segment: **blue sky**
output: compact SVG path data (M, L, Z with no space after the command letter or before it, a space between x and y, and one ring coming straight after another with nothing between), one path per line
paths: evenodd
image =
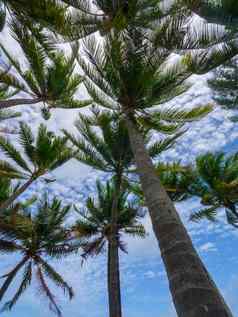
M121 269L123 308L124 315L128 317L175 317L168 288L167 280L156 242L153 235L149 218L145 217L144 223L149 236L144 240L126 239L128 246L128 255L121 254ZM218 223L214 224L204 221L198 224L192 223L188 221L190 213L199 207L199 201L191 200L177 205L180 214L186 225L198 251L225 298L232 308L234 316L238 316L237 300L238 292L238 256L236 252L238 232L226 224L221 210ZM98 258L91 260L82 267L80 257L70 257L59 263L54 263L56 268L64 275L66 280L74 287L76 294L75 298L69 303L60 292L54 291L63 309L64 316L76 317L102 317L107 315L106 268L106 254ZM232 123L229 119L230 114L216 106L214 111L206 118L199 122L192 124L188 132L181 138L176 147L164 154L161 159L172 160L180 160L184 162L193 162L196 155L209 151L225 150L226 152L238 150L238 124ZM73 202L82 204L87 196L94 193L95 179L100 175L90 169L73 161L54 173L57 178L57 182L49 186L48 190L65 199L65 202ZM37 317L51 316L46 303L39 293L34 282L32 286L20 300L16 308L9 313L2 314L3 317L24 317L30 315ZM210 103L212 94L206 85L206 78L195 76L193 80L194 86L188 93L172 102L171 105L182 107ZM78 111L70 111L56 110L47 125L52 129L59 132L63 128L73 131L72 125ZM35 129L41 120L37 107L22 107L23 115L21 119L27 122ZM4 274L17 259L3 256L0 264L1 274ZM13 42L5 34L4 42L9 48L14 49L14 53L21 59L21 53ZM26 195L30 195L34 192L40 195L43 190L43 183L38 182ZM5 126L17 128L17 121L8 121ZM79 91L79 96L84 96L84 91ZM14 285L8 296L14 291Z

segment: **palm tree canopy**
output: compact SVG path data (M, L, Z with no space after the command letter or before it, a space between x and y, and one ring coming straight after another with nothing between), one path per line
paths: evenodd
M80 216L80 217L72 229L76 237L82 239L83 251L83 257L94 256L100 254L104 249L107 241L111 234L112 208L116 189L114 181L108 182L104 185L98 181L97 184L97 200L89 197L86 203L86 208L82 209L76 209ZM122 251L126 251L125 246L122 240L122 234L126 234L134 236L145 237L145 231L143 225L138 221L142 216L139 211L138 205L129 198L130 192L125 187L124 190L119 193L117 209L118 211L117 227L118 239L119 239L118 244Z
M2 69L0 77L0 83L12 89L13 92L20 92L30 98L31 104L42 102L45 104L43 109L60 108L80 108L90 104L90 100L81 101L74 97L84 78L75 72L75 60L78 53L78 44L72 45L72 52L68 57L61 51L56 52L54 46L52 46L47 37L41 39L44 43L44 48L28 29L20 26L17 20L13 20L11 24L11 29L13 36L19 44L25 57L26 67L22 67L21 63L12 56L4 46L2 42L0 45L2 50L8 61L12 67L9 71ZM7 107L4 102L0 103L3 107ZM4 100L11 100L11 98L4 98ZM17 100L14 105L18 105ZM12 106L11 102L8 103Z
M237 192L238 184L238 153L228 156L223 153L211 154L213 153L207 153L207 154L199 156L196 161L196 170L197 176L196 181L192 183L189 189L190 193L201 198L201 204L209 207L201 210L193 214L191 218L196 221L206 217L210 220L214 220L219 208L225 208L228 222L236 227L238 220L238 214L236 211L236 206L238 202L238 190Z
M21 261L8 273L3 276L4 281L0 289L0 301L4 297L6 292L13 281L18 274L23 271L22 279L20 285L12 299L4 305L3 310L11 310L25 290L30 286L34 273L39 284L39 288L42 293L49 301L50 309L61 316L61 313L56 301L55 297L52 293L47 284L47 278L58 287L62 289L71 299L73 295L72 288L65 282L63 278L49 263L49 258L54 259L61 259L68 255L76 252L80 246L79 242L73 242L70 240L69 233L64 224L71 206L62 206L62 202L56 198L51 201L45 196L38 204L37 211L29 209L23 210L17 214L14 223L6 217L1 217L0 224L0 252L10 254L17 253L21 255Z
M35 138L29 126L24 123L20 123L19 142L26 158L26 160L16 147L4 137L0 136L0 148L5 155L15 163L14 165L7 161L0 161L0 174L2 177L23 179L26 178L37 178L42 175L59 167L72 158L73 152L66 146L67 138L56 136L54 133L47 130L46 126L41 124Z
M91 115L86 116L86 115L79 114L79 118L75 121L75 126L79 133L79 135L75 136L64 130L65 135L75 147L75 158L81 162L101 171L108 172L113 174L126 173L133 171L132 166L134 161L127 129L123 120L119 118L116 112L102 111L96 108L94 108ZM180 134L157 141L152 141L153 137L145 128L143 132L145 136L146 142L149 143L148 148L150 155L154 158L158 157L163 152L172 146Z
M150 129L165 133L174 133L186 122L200 119L211 111L211 106L207 105L193 108L188 110L184 110L166 107L162 104L185 92L189 87L183 82L191 75L184 67L181 63L167 67L164 66L170 53L163 49L156 49L148 44L141 48L136 48L133 42L128 37L126 43L114 38L107 40L100 44L96 40L91 38L86 41L85 52L87 56L87 61L79 56L78 60L86 75L85 84L89 94L96 105L122 113L132 114L137 121L137 125Z

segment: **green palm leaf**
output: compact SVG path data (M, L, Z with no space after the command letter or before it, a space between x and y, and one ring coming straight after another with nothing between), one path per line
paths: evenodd
M27 172L31 173L31 169L29 168L27 163L23 158L17 149L5 138L0 136L0 147L5 154L7 156L13 160L16 164L24 170L29 171Z

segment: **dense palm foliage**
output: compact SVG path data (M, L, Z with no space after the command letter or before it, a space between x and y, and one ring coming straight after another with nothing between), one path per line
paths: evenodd
M70 141L75 148L75 159L100 171L111 174L116 177L120 174L125 176L131 173L135 172L133 153L132 152L128 132L124 120L119 119L117 112L101 111L95 107L89 116L79 114L79 118L75 122L75 126L78 132L78 136L64 130L65 135ZM176 140L182 133L175 134L175 136L165 138L161 138L161 140L154 141L151 133L145 128L142 133L145 135L145 139L148 145L148 151L152 158L156 159L162 152L167 150L172 146L173 146Z
M170 54L170 50L158 49L148 44L137 48L129 37L125 38L126 43L115 38L106 41L102 44L97 42L94 37L85 42L85 53L88 58L87 60L78 57L79 63L86 75L85 84L89 94L96 104L99 106L132 116L137 122L137 126L143 126L148 129L152 129L166 134L174 133L186 122L200 119L212 110L210 105L200 106L193 109L178 109L165 107L163 104L180 95L190 88L183 82L192 74L180 63L170 67L165 67L165 64ZM158 105L162 106L154 108Z
M88 257L98 255L105 251L106 244L110 239L111 232L110 228L111 224L111 217L114 194L116 189L114 181L108 182L104 185L98 181L97 184L97 197L96 199L89 197L86 203L86 208L80 209L76 209L80 216L73 228L73 233L82 240L81 240L83 251L82 257L85 259ZM122 239L123 235L129 234L127 235L138 236L144 238L145 236L145 229L139 221L144 215L140 211L139 206L131 200L129 198L130 192L125 187L120 193L117 206L118 212L117 234L118 246L123 252L126 252L125 244Z
M238 192L237 188L238 180L238 154L227 156L223 153L214 154L208 153L197 158L196 163L196 179L190 186L190 193L201 198L201 204L207 206L207 207L196 212L191 216L191 219L197 221L206 218L214 221L218 212L223 209L225 209L227 221L234 226L238 227L238 214L237 210L238 198Z
M34 274L38 283L39 289L49 302L49 308L59 316L61 316L61 312L54 295L50 289L47 280L51 281L67 295L70 299L74 296L72 289L59 273L56 271L49 261L51 259L59 259L76 252L80 245L78 242L71 242L68 230L65 228L64 223L69 212L70 206L62 206L62 202L55 197L51 202L46 195L43 200L39 202L36 212L30 209L20 211L15 218L13 222L11 217L5 216L0 218L0 252L6 254L19 254L20 257L15 266L8 272L1 277L4 279L0 289L0 300L2 300L7 291L21 271L23 272L19 286L16 290L13 298L5 303L2 310L11 310L21 296L31 284Z
M2 151L9 159L14 161L15 165L12 164L8 161L0 161L0 173L1 177L24 180L26 180L7 200L0 205L0 210L2 211L10 205L37 179L61 166L71 158L72 158L72 151L66 146L67 140L65 137L59 137L47 129L44 125L40 125L36 138L33 134L29 126L21 122L19 136L19 142L26 157L26 160L15 146L4 137L0 136L0 148Z
M107 245L108 253L108 272L107 270L108 281L109 313L110 317L122 317L120 277L119 250L126 252L126 246L122 238L127 235L144 238L145 234L144 227L140 224L139 219L143 216L139 212L138 205L133 203L129 197L130 193L126 187L122 188L118 191L117 184L114 180L103 185L97 181L97 201L89 197L86 203L86 208L79 210L80 218L72 229L75 236L82 240L83 260L90 256L97 256L104 252ZM113 215L115 208L117 212L116 223ZM115 196L117 196L116 205L115 204Z

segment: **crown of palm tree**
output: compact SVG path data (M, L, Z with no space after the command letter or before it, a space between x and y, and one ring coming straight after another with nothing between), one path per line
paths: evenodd
M94 256L103 252L107 241L112 232L111 228L112 224L112 213L113 203L116 189L114 181L108 182L104 185L98 181L97 184L97 199L95 200L89 197L86 203L86 208L80 210L75 207L80 216L76 223L72 229L76 238L82 239L83 258L87 258L89 256ZM128 198L130 192L125 188L119 194L117 205L118 215L116 228L118 239L118 246L122 251L126 252L125 245L122 240L122 235L126 234L143 238L145 237L145 230L142 224L140 224L139 220L143 215L139 213L139 209L137 204Z
M191 220L197 221L205 218L214 221L219 210L219 208L225 208L228 223L238 227L238 214L236 210L236 206L238 202L238 154L235 154L228 157L223 153L214 154L208 153L197 158L196 163L196 168L195 170L197 174L196 181L192 183L189 189L190 193L201 198L201 204L205 205L210 207L201 210L195 213L191 216Z
M79 114L79 119L75 121L75 126L79 133L80 134L76 136L63 129L65 135L75 147L76 151L75 158L84 163L98 170L116 175L135 171L132 167L134 160L127 129L123 120L121 120L115 112L104 111L94 108L91 115L86 116L86 115ZM162 152L167 150L173 145L180 134L157 141L152 141L153 137L149 132L144 129L145 138L148 145L148 151L152 158L157 158Z
M7 161L0 161L0 173L1 177L13 179L26 179L27 181L16 189L12 195L4 202L0 206L0 210L3 211L9 207L35 180L51 171L52 171L61 166L73 157L73 152L66 146L67 140L65 137L58 137L53 133L47 130L47 129L42 123L40 126L36 138L33 135L29 126L23 123L20 124L19 138L19 142L26 157L26 160L23 156L6 138L0 136L0 148L8 158L14 162L14 165Z
M36 211L32 212L29 208L18 213L14 225L5 217L0 220L0 252L10 254L21 254L21 259L12 270L2 276L4 281L0 289L0 300L2 300L6 292L11 285L18 274L22 271L23 273L21 280L20 285L12 299L4 305L3 310L10 310L17 302L20 297L30 285L34 273L39 285L39 289L49 302L50 309L61 317L61 312L56 300L47 283L47 278L68 295L70 299L74 296L72 289L59 273L58 274L49 262L49 259L61 259L70 254L77 252L79 247L79 242L72 242L69 237L68 231L64 224L66 218L71 206L62 206L62 202L55 197L51 202L46 195L39 203Z
M188 110L168 107L161 105L188 90L188 86L184 82L191 74L182 63L164 66L171 52L161 49L156 49L148 44L140 48L136 48L133 41L129 38L126 38L126 43L113 38L100 44L92 37L85 42L85 52L88 60L78 57L79 64L83 68L86 77L85 84L89 94L96 104L102 107L111 109L118 112L133 115L136 120L138 125L165 133L174 133L186 122L200 119L211 111L211 106L207 105L193 108Z
M20 123L19 142L21 145L27 160L23 158L22 154L4 137L0 137L0 148L6 156L13 160L16 165L16 167L6 161L1 161L0 173L3 177L24 179L31 177L36 178L59 167L72 158L72 151L66 146L67 139L64 137L58 137L52 132L47 130L46 126L42 124L40 126L36 138L34 136L29 126L24 123Z
M36 40L26 28L20 26L18 22L14 20L11 25L13 35L21 47L26 61L27 66L23 68L20 63L9 53L1 42L0 46L12 67L9 71L3 70L0 76L0 83L10 88L15 92L21 93L28 98L16 98L18 99L7 98L0 102L0 108L12 107L21 104L35 104L41 102L45 105L44 109L59 108L78 108L86 106L90 104L90 100L81 101L75 98L75 94L83 80L83 77L74 73L75 67L75 60L78 53L78 45L73 45L71 55L67 57L61 52L55 52L48 42L48 38L45 38L45 48Z

